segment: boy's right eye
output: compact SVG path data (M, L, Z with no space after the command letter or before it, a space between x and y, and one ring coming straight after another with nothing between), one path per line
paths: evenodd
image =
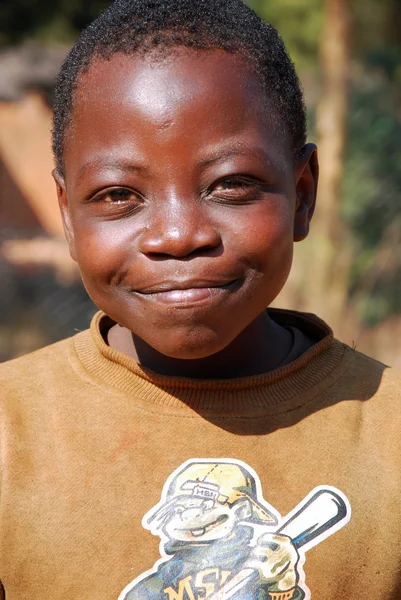
M114 189L110 189L95 196L92 201L95 202L103 202L109 204L130 204L134 203L138 205L140 204L140 199L138 195L133 191L126 188L116 188Z

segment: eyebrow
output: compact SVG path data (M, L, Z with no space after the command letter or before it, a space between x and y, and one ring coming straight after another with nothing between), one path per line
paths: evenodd
M95 159L87 162L79 169L77 176L77 182L79 183L84 177L88 170L93 169L97 170L104 169L108 169L116 171L142 172L147 170L147 167L138 163L139 164L134 164L130 161L122 160L109 160Z
M262 147L245 147L240 149L233 149L218 151L205 158L200 159L199 164L201 168L226 161L232 158L243 156L256 156L269 165L273 164L270 156ZM135 165L129 160L95 159L87 162L79 169L77 176L78 183L83 179L88 170L93 169L99 170L102 169L108 169L116 171L127 171L132 173L145 172L149 169L139 162Z
M247 147L240 149L232 149L230 150L217 152L208 157L206 157L200 160L200 166L207 166L233 158L240 156L248 156L250 155L257 156L269 164L272 164L271 156L261 147Z

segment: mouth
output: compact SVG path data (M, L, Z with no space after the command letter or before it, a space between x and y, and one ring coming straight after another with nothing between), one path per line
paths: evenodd
M200 537L204 536L207 532L216 527L228 519L227 515L221 515L221 516L211 523L208 524L203 527L193 529L189 528L185 529L181 529L179 530L187 533L189 533L194 537Z
M134 290L137 295L146 299L166 304L175 305L187 305L209 300L215 298L233 290L241 284L239 278L234 280L222 282L202 281L168 282L140 290Z

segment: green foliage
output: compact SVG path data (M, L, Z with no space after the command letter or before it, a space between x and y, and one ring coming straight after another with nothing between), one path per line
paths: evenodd
M53 41L66 41L74 39L80 30L96 16L100 11L110 4L109 0L26 0L3 0L0 4L0 45L13 44L32 38Z
M350 112L348 154L345 167L343 202L343 215L351 230L354 244L355 258L351 273L351 294L365 323L374 324L393 313L401 311L401 217L399 201L401 193L401 116L396 109L398 99L392 83L381 77L375 80L359 81L352 94Z
M365 323L371 325L379 322L392 314L401 312L401 214L399 201L401 194L401 97L400 89L401 75L401 0L385 0L379 3L369 2L369 11L359 3L354 3L354 41L353 50L363 69L353 87L350 105L348 152L345 168L343 203L343 215L350 227L355 246L355 258L351 272L351 297Z
M322 25L324 0L275 0L248 0L247 2L259 15L278 29L296 66L300 69L316 65L318 53L319 37Z

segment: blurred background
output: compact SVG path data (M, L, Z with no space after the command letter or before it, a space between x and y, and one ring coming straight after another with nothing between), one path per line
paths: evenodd
M249 4L264 18L278 28L294 60L303 83L308 106L310 139L319 144L321 171L319 200L309 240L296 245L293 273L276 305L318 313L332 325L337 336L356 348L401 369L401 0L248 0ZM102 0L0 0L0 362L20 355L86 328L95 309L82 287L76 266L70 259L63 236L54 187L50 174L52 167L50 144L52 97L55 78L63 58L82 28L110 3Z

